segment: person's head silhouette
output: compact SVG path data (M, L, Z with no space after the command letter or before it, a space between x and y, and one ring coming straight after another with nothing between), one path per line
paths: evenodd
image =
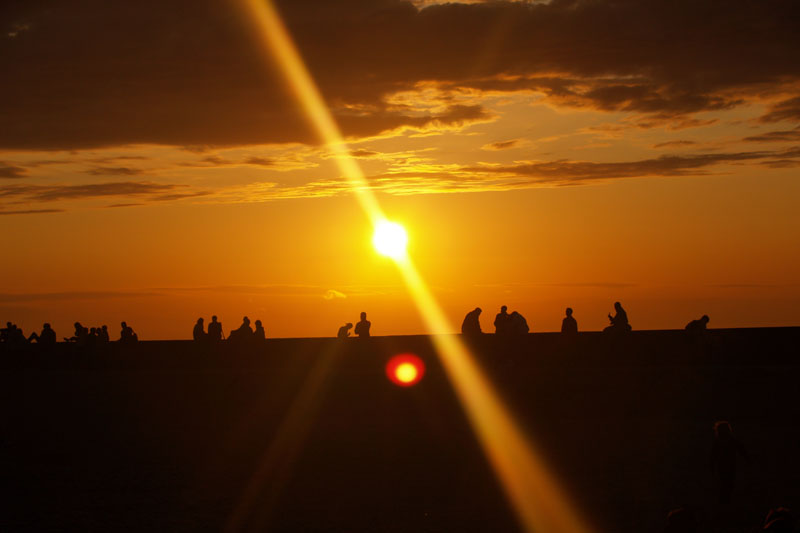
M619 311L623 308L622 307L620 302L615 302L614 304L614 308L618 311Z
M501 305L501 313L504 313L504 315L507 311L507 306L503 305L502 307Z
M250 319L246 316L244 316L243 319L243 324L248 325L250 324Z
M258 320L256 320L255 323L256 327L260 328L261 326L262 328L262 323L260 319Z
M212 317L212 322L217 322L217 317L218 316L214 315Z
M703 315L700 320L705 324L707 324L708 323L710 319L708 316L709 315Z
M361 312L360 314L360 318L363 322L364 319L365 321L367 316L366 312Z
M43 325L43 329L51 329L51 325L48 323L44 323Z
M204 319L201 317L202 318L198 318L197 323L198 325L202 325L204 323Z
M567 307L566 310L566 315L567 317L571 317L573 313L573 309L569 307Z
M353 326L353 324L351 323L346 323L345 326L348 330L352 328Z
M482 309L478 307L476 307L474 311L475 313L480 314L482 311Z

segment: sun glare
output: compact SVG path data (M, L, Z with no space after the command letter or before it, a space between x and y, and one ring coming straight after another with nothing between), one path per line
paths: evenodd
M402 225L386 220L377 223L373 237L373 244L376 250L381 254L397 260L405 256L408 237L406 232Z

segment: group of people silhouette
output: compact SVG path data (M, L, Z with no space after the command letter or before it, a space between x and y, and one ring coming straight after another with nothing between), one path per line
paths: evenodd
M15 324L7 321L7 327L0 329L0 343L15 347L35 342L41 345L51 345L56 343L56 334L49 323L45 323L40 333L35 332L26 338L21 329ZM494 320L495 334L499 336L517 336L529 333L530 329L526 319L517 310L509 313L507 306L503 305ZM74 336L64 338L64 342L72 342L82 346L92 346L110 342L108 326L86 328L80 322L76 322ZM255 320L255 330L251 327L249 318L245 316L240 326L230 332L227 341L234 343L246 344L252 341L262 341L267 338L261 320ZM193 329L193 340L199 343L218 343L225 339L221 324L215 314L206 330L203 317L198 318ZM603 330L607 335L623 335L632 331L627 314L620 302L614 302L614 314L608 313L610 325ZM354 326L350 321L339 328L336 337L341 338L350 337L351 328L356 336L361 338L370 337L371 322L367 318L366 312L361 312L359 321ZM483 334L480 322L481 308L477 307L466 314L461 326L462 335L473 336ZM685 327L687 334L694 339L699 338L706 331L709 320L708 314L689 322ZM561 327L561 333L565 335L577 335L578 325L571 308L567 306ZM119 344L131 344L138 342L138 336L126 322L121 322Z
M371 322L367 318L366 312L360 312L360 321L355 325L354 334L360 338L370 337ZM348 322L339 328L337 334L337 338L346 338L350 336L350 331L353 327L353 324Z
M234 344L247 344L266 340L266 334L261 320L255 320L255 330L250 326L251 322L247 316L244 316L242 323L237 329L231 331L227 339L228 342ZM206 332L203 318L198 318L193 329L193 341L200 343L218 343L225 339L221 323L216 315L213 315Z
M49 323L44 323L40 333L33 332L30 336L25 337L20 327L8 321L6 328L0 329L0 343L6 343L12 346L21 346L35 342L40 345L54 345L57 341L57 335ZM74 336L63 338L64 342L75 343L80 346L94 346L100 344L106 344L110 342L110 338L107 325L88 328L84 326L79 322L74 322ZM138 342L138 336L126 322L121 322L120 338L117 342L124 344L130 344Z

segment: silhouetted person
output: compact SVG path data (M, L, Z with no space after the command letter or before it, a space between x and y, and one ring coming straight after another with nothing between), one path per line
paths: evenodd
M27 340L30 342L35 341L41 345L53 346L56 342L56 335L54 331L49 323L44 323L41 333L37 335L34 331Z
M72 337L68 338L65 337L64 340L68 342L75 342L77 345L82 346L86 345L88 337L89 331L87 328L83 327L79 321L74 324L74 334Z
M7 326L4 331L4 342L11 346L18 346L23 345L28 343L28 339L24 335L23 331L17 325L7 321Z
M566 309L566 315L562 322L561 329L561 333L567 335L576 335L578 331L578 327L576 319L572 316L573 312L572 308L568 307Z
M513 335L523 335L529 333L529 327L527 322L525 318L519 312L515 311L509 315L509 333Z
M479 318L482 311L478 306L475 309L467 313L462 323L461 330L463 335L468 335L473 336L482 334Z
M243 316L243 321L239 328L230 332L228 340L232 342L243 343L247 342L252 340L253 335L253 331L250 325L250 320L247 316Z
M714 424L715 436L711 454L711 468L718 485L719 503L730 503L735 483L737 464L737 455L741 455L745 460L750 461L743 446L733 437L731 425L726 421L719 421Z
M365 312L361 312L360 316L360 320L355 326L354 333L358 336L363 338L370 337L371 322L366 319L367 316Z
M337 338L346 338L350 336L350 331L353 327L353 323L346 323L345 325L341 326L338 330L337 334Z
M217 316L213 315L210 324L209 322L207 335L210 342L217 342L221 341L223 337L222 332L222 323L217 321Z
M253 337L257 342L261 341L265 341L266 337L265 334L265 330L262 324L261 320L255 320L255 329L253 333Z
M667 517L667 525L663 533L697 533L698 529L696 517L694 512L685 508L680 508L670 511Z
M609 312L608 317L611 324L603 330L605 332L620 334L630 332L632 328L629 324L627 314L619 302L614 302L615 314L613 317Z
M10 340L14 327L13 323L8 321L5 328L0 329L0 342L6 343L10 342Z
M503 305L500 311L496 316L495 321L494 319L495 333L497 335L505 335L511 332L511 316L507 312L507 306Z
M206 341L208 336L205 331L204 324L204 318L198 318L196 323L193 329L193 340L196 342L201 342L201 343Z
M98 329L97 333L98 339L98 344L106 344L110 342L110 339L107 325L103 325L102 327Z
M119 342L122 344L135 344L138 340L138 335L134 332L132 328L125 323L127 322L121 322L121 330Z
M795 520L792 512L788 508L780 507L775 509L770 510L765 520L763 530L773 533L795 533Z
M700 319L696 319L691 321L685 326L685 330L690 339L696 340L702 337L705 333L707 329L707 325L710 319L707 315L703 315Z

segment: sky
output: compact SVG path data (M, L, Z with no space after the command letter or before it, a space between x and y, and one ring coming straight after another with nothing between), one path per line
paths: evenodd
M582 0L466 2L385 0L288 0L275 3L309 70L385 213L409 231L409 252L456 331L465 313L480 305L484 331L493 331L492 320L502 304L525 315L533 332L558 330L566 306L572 307L581 330L602 330L615 301L622 301L634 329L675 329L706 313L712 327L798 326L800 319L800 12L795 1ZM77 319L87 326L108 324L114 337L124 319L145 339L189 338L195 319L218 314L227 333L245 316L263 321L269 337L331 336L366 310L375 335L428 333L394 263L371 248L372 228L335 160L341 156L320 141L274 59L265 54L246 9L232 0L132 2L25 0L0 5L0 209L3 249L0 259L0 320L16 322L27 334L49 320L61 338Z

